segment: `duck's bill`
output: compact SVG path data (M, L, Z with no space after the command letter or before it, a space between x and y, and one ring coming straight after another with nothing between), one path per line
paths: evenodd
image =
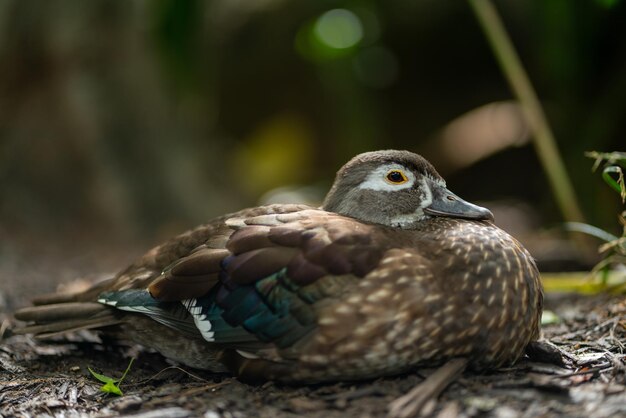
M486 208L473 204L462 199L444 187L436 186L431 189L433 201L429 206L423 209L424 213L434 216L450 217L466 219L481 220L486 220L493 221L494 217L491 211Z

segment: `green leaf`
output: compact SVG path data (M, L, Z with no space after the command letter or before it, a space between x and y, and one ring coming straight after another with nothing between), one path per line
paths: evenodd
M606 242L610 242L618 239L619 238L601 229L591 225L583 223L577 222L568 222L564 224L565 230L570 231L583 233L597 238Z
M112 382L108 382L100 388L100 391L107 393L113 394L118 396L122 396L124 394L123 393L116 384Z
M622 201L626 200L626 187L624 181L624 176L621 167L617 166L609 166L604 168L602 175L605 182L620 194ZM613 176L613 174L617 174L617 181Z
M115 379L98 373L94 371L89 367L88 368L88 369L92 375L94 377L101 382L106 383L104 384L112 383L116 383L120 381L120 379Z

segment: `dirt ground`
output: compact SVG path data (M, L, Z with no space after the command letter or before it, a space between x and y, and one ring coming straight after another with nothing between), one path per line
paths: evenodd
M269 382L259 386L250 386L228 376L181 368L169 363L156 353L129 346L105 344L93 333L81 333L70 340L34 341L31 337L15 336L0 341L0 417L203 417L207 418L230 417L381 417L387 415L389 403L408 392L433 370L421 370L408 375L363 382L297 387L284 386ZM543 356L523 359L516 367L483 374L465 373L443 393L436 404L430 404L423 415L441 417L593 417L626 416L626 298L601 295L590 297L570 295L547 295L546 306L561 318L561 323L543 327L543 338L557 355L548 360ZM101 273L89 276L89 280L109 274L133 259L139 252L120 251L116 254L94 250L77 259L51 247L24 254L5 248L0 255L0 336L12 326L11 311L26 304L30 296L54 290L58 284L94 271ZM109 376L119 377L126 368L131 357L136 359L121 388L125 393L121 397L105 394L98 389L102 385L90 375L87 366Z

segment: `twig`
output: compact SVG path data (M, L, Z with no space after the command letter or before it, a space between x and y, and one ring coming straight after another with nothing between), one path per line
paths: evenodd
M594 374L601 371L609 370L615 367L611 364L606 364L592 367L585 370L581 370L574 372L563 374L555 374L554 377L561 378L571 377L576 376L590 374Z
M615 336L615 331L618 325L620 325L620 320L619 316L611 328L609 332L609 336L613 341L619 348L620 352L620 354L623 354L625 347L618 337Z
M204 385L203 386L190 388L173 394L167 395L161 398L155 398L145 403L146 406L154 406L162 404L167 404L173 401L179 400L184 397L188 397L196 394L206 392L232 383L232 381L224 381L219 383Z
M193 374L177 366L170 366L161 370L152 376L148 378L138 382L131 384L126 385L129 386L136 386L144 384L156 378L163 373L169 370L178 370L199 381L206 383L210 383L209 381Z
M614 317L595 325L591 328L587 327L558 336L552 338L552 340L563 341L563 342L567 341L569 343L572 338L595 332L599 332L608 325L613 325L621 319L621 317ZM578 342L587 345L591 342L585 341Z
M391 402L388 407L388 418L407 418L415 416L421 412L427 406L429 402L434 402L441 392L463 372L468 364L468 360L463 358L455 358L450 360L438 369L431 375L405 395L398 398Z

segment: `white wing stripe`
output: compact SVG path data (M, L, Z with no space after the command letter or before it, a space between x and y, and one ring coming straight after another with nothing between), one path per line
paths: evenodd
M211 322L207 318L206 314L202 314L202 306L198 306L196 299L181 300L182 305L187 309L192 316L196 327L200 332L203 338L207 341L211 342L215 341L215 333L211 331L212 327Z

